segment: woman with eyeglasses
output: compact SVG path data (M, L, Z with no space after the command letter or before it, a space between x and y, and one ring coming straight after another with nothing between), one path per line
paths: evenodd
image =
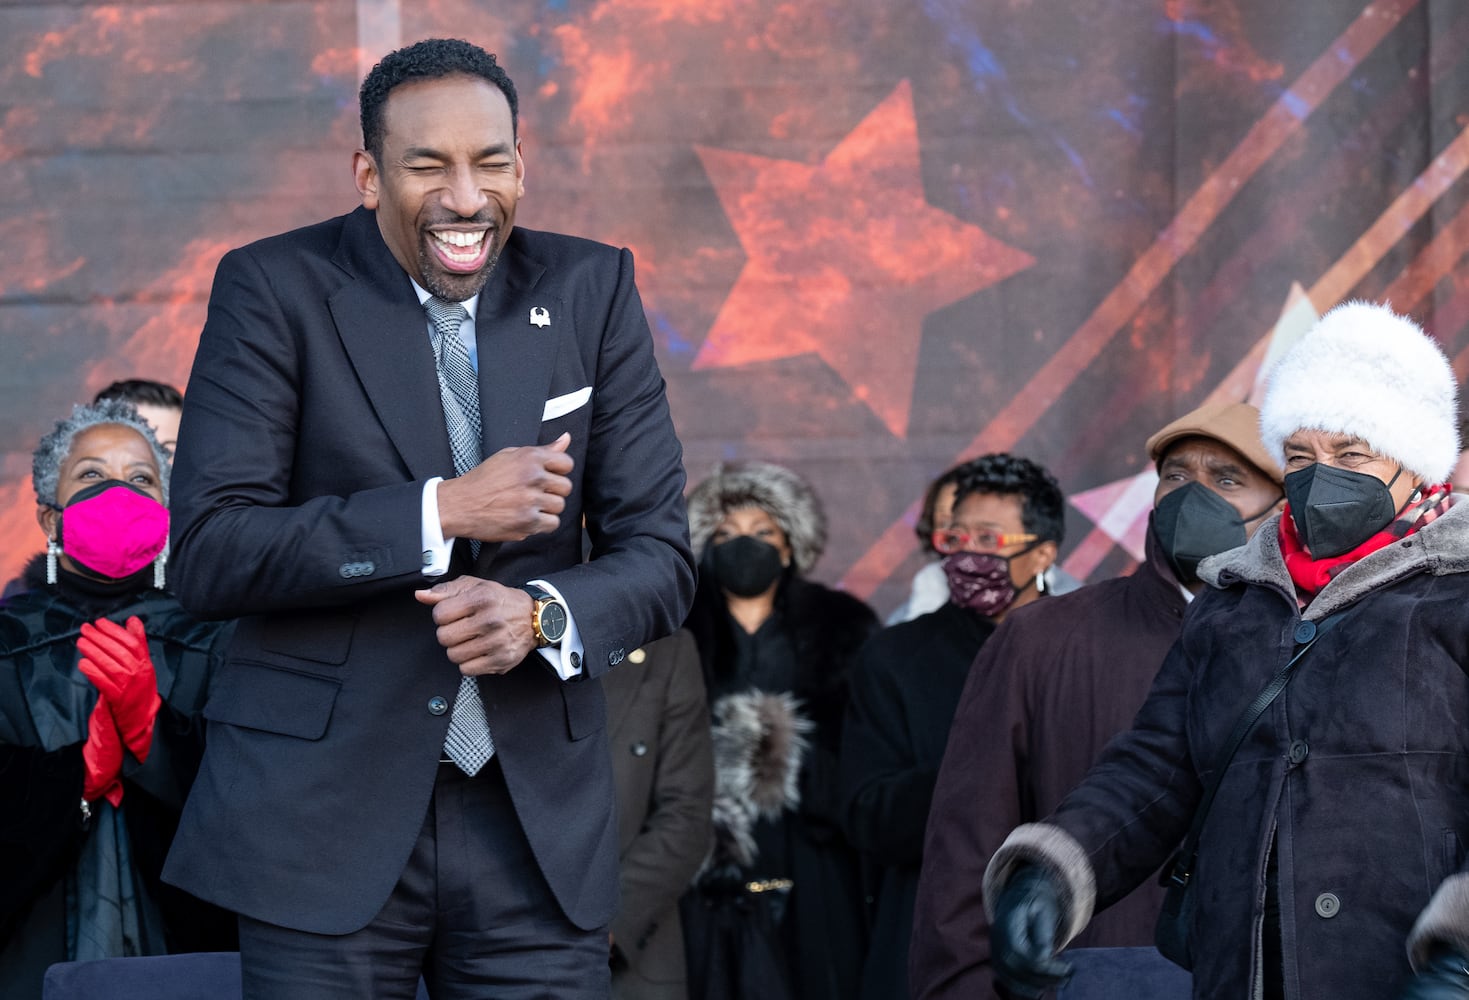
M877 623L872 611L856 598L805 578L827 543L826 516L810 484L788 468L752 461L723 464L689 494L691 541L700 562L699 586L688 622L700 651L714 724L716 842L712 858L685 901L692 1000L752 997L761 1000L849 1000L856 995L865 942L858 858L841 831L836 768L851 659Z
M948 583L949 601L935 611L879 632L865 644L854 663L840 762L844 824L849 837L877 873L872 941L857 996L863 1000L907 1000L907 959L926 820L950 726L972 662L997 625L1012 611L1040 598L1046 591L1046 573L1057 558L1064 527L1064 498L1055 478L1039 464L1009 454L989 454L958 467L953 512L931 532Z

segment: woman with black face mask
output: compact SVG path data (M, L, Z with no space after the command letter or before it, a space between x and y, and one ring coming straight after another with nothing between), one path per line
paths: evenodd
M836 772L842 720L848 697L848 673L856 650L877 625L871 609L851 596L805 579L826 544L826 517L808 483L786 468L758 461L719 466L689 497L691 540L700 560L700 581L688 625L698 643L713 715L716 780L714 854L684 902L692 1000L727 998L849 1000L856 995L865 942L857 856L842 834Z
M131 404L111 400L76 409L45 436L33 456L33 476L47 552L26 570L26 589L0 604L0 996L39 999L45 968L53 962L235 948L234 918L160 882L159 873L203 747L202 709L216 658L230 629L193 620L166 590L168 456Z
M1114 739L1088 776L1045 821L1018 827L992 859L985 877L985 899L993 908L992 954L997 977L1016 996L1035 997L1066 975L1065 961L1054 954L1086 924L1096 900L1116 899L1165 864L1173 886L1159 929L1166 955L1192 968L1194 997L1299 997L1435 999L1469 998L1469 626L1469 511L1456 504L1446 482L1459 454L1455 374L1437 344L1413 323L1381 306L1351 302L1329 312L1273 368L1261 410L1261 437L1285 469L1285 512L1265 522L1243 547L1203 560L1197 572L1207 587L1195 602L1132 730Z

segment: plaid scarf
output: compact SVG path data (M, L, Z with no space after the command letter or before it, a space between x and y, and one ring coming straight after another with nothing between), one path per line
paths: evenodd
M1289 505L1285 506L1280 522L1279 536L1281 551L1287 569L1300 595L1313 598L1341 570L1366 556L1416 532L1445 512L1451 504L1451 486L1445 483L1427 487L1421 499L1416 502L1410 502L1394 520L1350 551L1337 556L1313 559L1299 538Z

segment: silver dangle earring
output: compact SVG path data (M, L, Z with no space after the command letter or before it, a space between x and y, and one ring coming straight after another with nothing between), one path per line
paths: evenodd
M48 543L46 555L46 584L56 585L58 577L58 557L62 550L55 539L48 539Z
M1036 589L1038 594L1043 594L1046 590L1045 571L1043 571L1036 576Z
M166 545L153 562L153 588L159 590L164 590L166 582L166 574L165 570L168 554L168 546Z

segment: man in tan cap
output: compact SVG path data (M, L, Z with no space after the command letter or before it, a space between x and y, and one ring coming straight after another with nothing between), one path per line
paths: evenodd
M1145 445L1159 473L1143 563L1131 576L1109 580L1017 610L992 635L972 667L953 723L929 814L909 959L909 989L914 1000L992 996L989 930L980 884L987 862L1014 826L1046 816L1083 776L1106 741L1131 724L1168 649L1177 637L1187 600L1202 587L1195 572L1202 558L1241 545L1282 502L1282 473L1260 439L1258 410L1246 404L1204 406L1159 429ZM1149 883L1095 918L1074 947L1150 945L1162 890Z

